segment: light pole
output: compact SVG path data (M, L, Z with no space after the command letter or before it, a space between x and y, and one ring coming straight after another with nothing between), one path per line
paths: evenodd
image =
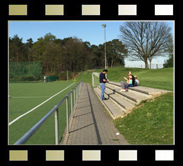
M105 70L106 68L106 24L102 24L102 26L104 29L104 35L105 47Z

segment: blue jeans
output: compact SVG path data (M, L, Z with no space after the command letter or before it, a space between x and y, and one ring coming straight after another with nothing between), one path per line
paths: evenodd
M105 87L105 83L100 83L101 91L101 99L103 100L104 99Z
M125 86L125 88L132 87L133 87L133 84L127 84L129 85Z

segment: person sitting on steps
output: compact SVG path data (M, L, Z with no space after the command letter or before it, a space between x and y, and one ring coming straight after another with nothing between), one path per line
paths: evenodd
M121 88L120 92L124 91L128 91L128 87L133 87L135 83L135 79L134 76L133 76L131 71L129 71L128 74L128 76L131 76L132 82L132 84L130 80L130 84L127 82L121 81L121 86L122 90ZM124 79L128 81L129 77L128 80L125 76Z
M139 86L139 80L138 80L136 75L134 76L135 80L135 86Z
M133 87L132 81L133 83L132 77L133 76L129 75L128 79L125 77L123 78L127 80L127 82L121 81L121 86L122 90L121 88L120 92L127 91L128 91L128 87Z

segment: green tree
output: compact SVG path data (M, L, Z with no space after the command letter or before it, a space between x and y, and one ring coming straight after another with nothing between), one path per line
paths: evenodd
M113 67L113 65L120 65L124 66L124 57L125 57L127 53L127 48L126 50L125 45L121 44L123 43L117 39L113 39L113 40L106 43L107 47L106 45L107 49L107 55L108 67L110 64L110 67Z
M44 40L47 42L53 42L56 38L57 37L51 34L52 33L48 33L44 36Z
M9 60L12 62L18 62L25 61L27 60L27 56L25 47L23 42L22 41L23 39L18 37L18 35L14 35L14 37L13 38L9 38Z
M40 37L42 38L38 38L38 41L34 42L32 49L33 47L33 61L40 61L44 62L43 54L46 47L46 41L45 43L44 38Z
M54 58L58 57L56 55L52 56L51 52L53 52L54 55L54 52L58 52L54 50L57 49L53 46L55 46L54 43L55 39L56 41L56 37L50 33L49 33L47 34L43 37L38 38L38 39L39 40L34 43L32 48L33 52L32 56L34 61L41 61L42 63L42 67L44 72L50 72L52 73L54 69L53 70L53 65L52 65Z
M173 43L169 45L167 49L167 50L169 53L169 59L165 61L164 65L163 63L164 68L171 67L173 67Z
M164 65L163 63L164 68L173 67L173 54L169 54L169 59L165 61Z
M32 61L33 50L32 49L33 45L33 41L31 37L30 39L27 39L27 42L25 44L26 51L28 56L28 60L29 62Z
M91 53L90 58L91 56L91 61L90 68L92 68L103 67L104 65L104 46L100 44L99 46L93 45L91 47Z
M74 38L67 40L64 46L65 53L64 51L65 57L65 69L67 70L76 71L80 71L85 69L86 63L87 51L86 46L82 41L82 40L75 37L76 38Z
M59 44L48 42L50 43L46 43L44 53L43 52L44 61L46 68L46 72L50 72L51 74L60 72L61 68L62 69L61 67L64 63L64 61L62 61L63 53L62 47L59 46Z

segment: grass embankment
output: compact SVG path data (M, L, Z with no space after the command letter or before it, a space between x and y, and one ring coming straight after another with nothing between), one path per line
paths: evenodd
M125 137L130 144L139 144L137 145L146 144L173 144L173 93L167 93L156 98L146 101L141 102L137 107L133 109L132 113L128 114L126 117L115 120L114 123L119 132ZM109 80L117 82L124 81L123 77L126 76L127 78L128 71L131 71L133 75L137 75L141 86L143 86L173 91L173 68L157 69L150 69L128 68L109 68L108 71L107 76ZM83 81L91 84L92 80L91 81L91 76L92 72L100 72L103 70L96 70L90 71L82 72L78 78L83 78Z
M173 68L154 69L150 69L132 68L128 68L116 67L114 68L109 68L108 71L107 76L110 81L120 82L121 81L125 81L123 77L127 77L128 75L128 71L131 71L133 75L137 75L139 82L140 80L140 85L142 86L155 88L168 90L173 91ZM81 72L79 76L78 75L77 80L79 79L83 79L83 81L91 84L92 82L92 72L101 72L102 70L103 69L98 69L96 70L92 70Z
M127 139L130 144L173 144L173 93L168 93L140 104L142 106L135 109L123 119L118 119L114 121L116 127L119 131Z
M124 81L123 77L126 76L127 76L128 71L131 71L133 75L137 75L138 78L140 82L141 87L142 86L155 88L169 90L173 91L173 68L154 69L149 69L131 68L125 68L121 70L119 69L120 70L114 68L110 69L109 68L108 77L111 81L118 81L116 82Z

